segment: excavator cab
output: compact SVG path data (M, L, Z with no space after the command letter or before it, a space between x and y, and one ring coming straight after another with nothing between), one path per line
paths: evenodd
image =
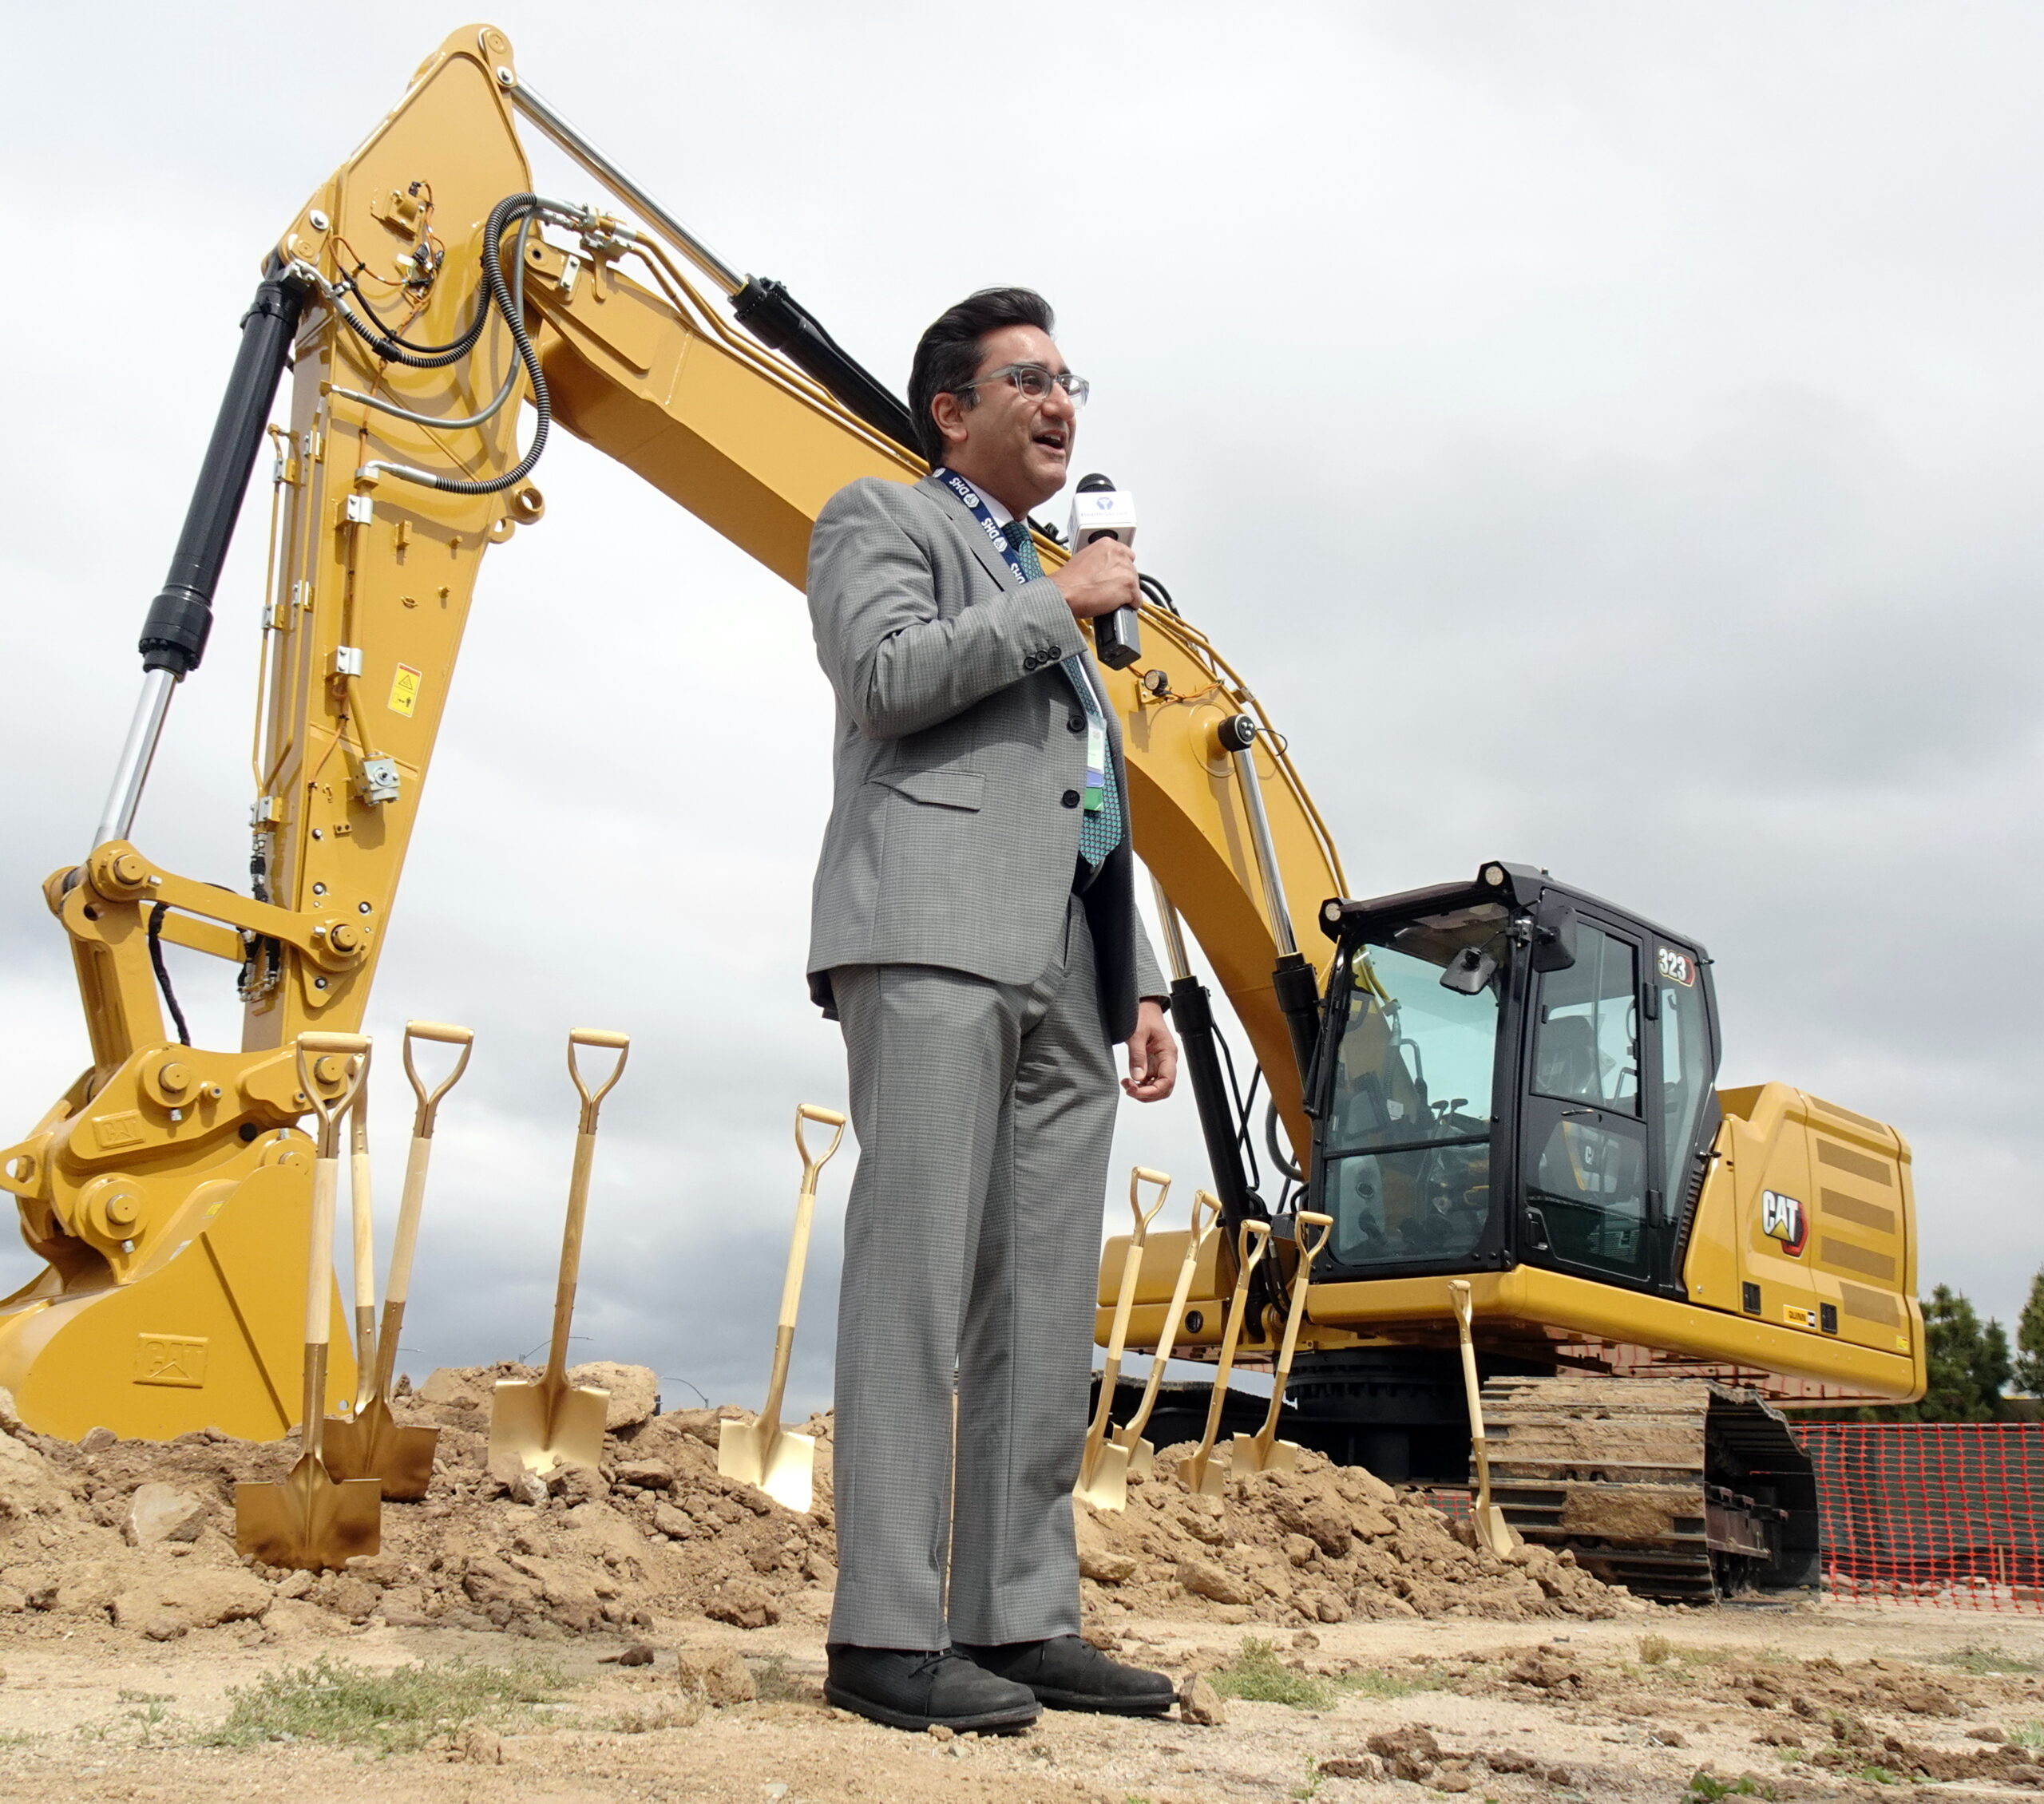
M1335 1223L1324 1262L1329 1280L1413 1277L1538 1265L1606 1283L1681 1296L1681 1246L1718 1121L1713 1088L1719 1043L1708 962L1696 944L1529 867L1491 861L1473 880L1367 901L1330 903L1321 920L1337 946L1317 1062L1313 1191Z

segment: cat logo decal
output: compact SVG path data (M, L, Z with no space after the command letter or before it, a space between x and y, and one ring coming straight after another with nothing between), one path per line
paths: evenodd
M1761 1197L1761 1224L1763 1233L1781 1242L1784 1252L1793 1257L1801 1256L1808 1240L1808 1217L1804 1205L1797 1199L1770 1190L1764 1190Z

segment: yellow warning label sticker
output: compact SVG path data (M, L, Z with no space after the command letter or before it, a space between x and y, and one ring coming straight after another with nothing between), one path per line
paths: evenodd
M401 663L396 667L387 705L390 710L407 718L413 717L422 682L422 672L416 668Z

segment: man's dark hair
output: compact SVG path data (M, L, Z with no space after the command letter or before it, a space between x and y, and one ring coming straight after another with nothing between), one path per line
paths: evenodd
M939 394L958 391L972 380L982 356L981 342L988 334L1010 326L1033 326L1050 335L1055 330L1055 316L1048 303L1036 291L1019 287L980 290L945 311L921 335L913 356L909 386L909 405L917 437L916 448L933 465L942 461L945 443L932 416L932 405Z

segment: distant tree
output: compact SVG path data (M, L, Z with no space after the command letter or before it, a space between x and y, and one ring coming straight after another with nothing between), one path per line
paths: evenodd
M1927 1372L1926 1395L1915 1404L1884 1407L1868 1412L1874 1419L1934 1422L1998 1420L2010 1414L2002 1392L2014 1371L2006 1331L1994 1319L1983 1323L1967 1297L1941 1284L1923 1306Z
M2019 1319L2017 1336L2018 1353L2014 1363L2014 1376L2017 1389L2032 1398L2044 1398L2044 1269L2041 1269L2033 1281L2026 1303Z

